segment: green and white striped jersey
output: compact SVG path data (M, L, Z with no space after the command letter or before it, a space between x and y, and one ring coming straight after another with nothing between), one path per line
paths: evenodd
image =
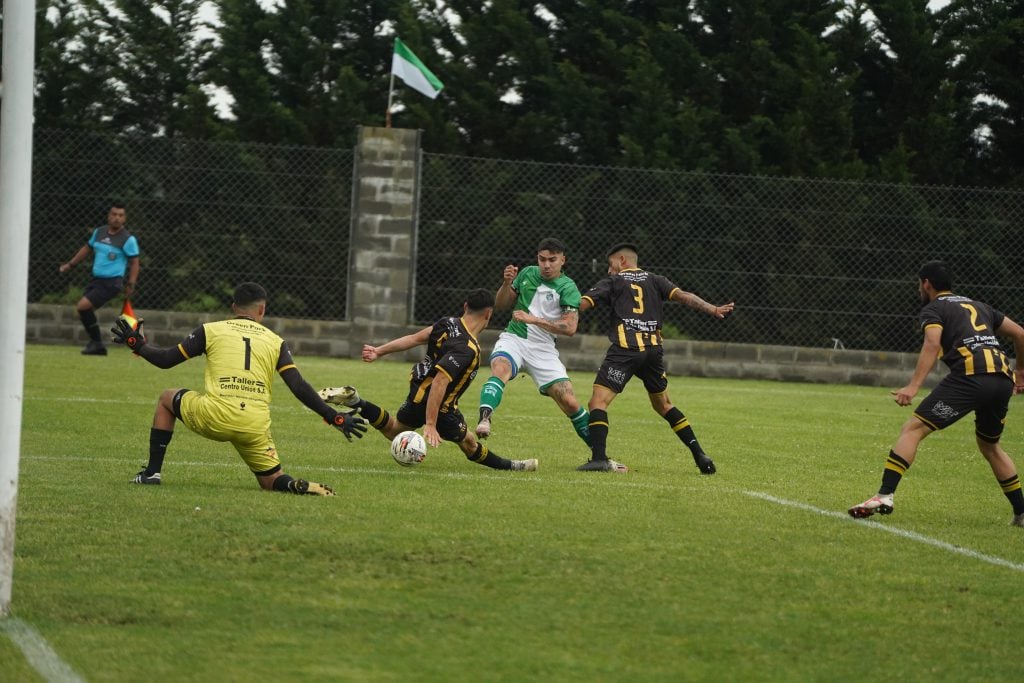
M547 281L542 279L539 266L531 265L520 270L510 286L518 294L514 310L524 310L535 316L553 321L560 319L566 310L579 310L581 295L574 281L563 273L553 280ZM512 320L505 330L524 339L554 343L554 335L534 325L530 325Z

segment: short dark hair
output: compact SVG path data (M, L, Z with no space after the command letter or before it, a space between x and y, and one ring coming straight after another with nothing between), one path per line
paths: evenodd
M631 251L635 254L639 253L637 246L633 243L627 242L622 242L614 245L607 251L605 258L609 258L616 253L623 250L627 250Z
M245 282L238 285L235 290L233 296L233 303L238 306L242 307L246 307L258 302L267 300L267 292L262 286L254 282Z
M489 308L493 308L495 304L494 294L489 290L481 288L472 290L468 295L465 302L469 310L473 312L479 312Z
M557 238L549 237L541 240L537 248L537 252L546 251L557 254L565 254L565 244Z
M935 260L924 263L920 268L918 274L919 279L922 281L927 279L936 290L940 291L951 290L953 285L953 280L951 270L945 262L940 260Z
M124 203L120 201L114 201L110 203L110 208L113 209L115 208L124 210L126 207Z

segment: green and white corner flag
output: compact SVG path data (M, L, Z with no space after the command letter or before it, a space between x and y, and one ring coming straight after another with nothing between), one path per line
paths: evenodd
M433 99L437 97L444 85L416 56L397 36L395 40L392 67L392 77L397 76L403 80L408 86Z

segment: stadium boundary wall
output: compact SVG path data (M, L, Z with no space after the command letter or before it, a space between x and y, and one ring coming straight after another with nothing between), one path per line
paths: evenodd
M904 385L912 375L917 359L917 353L887 352L680 340L665 340L665 356L668 375L875 386L896 388ZM421 329L415 326L268 317L264 323L287 341L299 359L310 356L358 359L364 342L377 344ZM74 307L69 305L28 304L26 342L84 345L87 341ZM145 329L151 342L163 345L175 344L199 324L223 318L225 314L191 313L136 309L137 314L145 320ZM605 337L596 335L577 335L559 342L562 358L570 371L595 372L609 343ZM409 364L422 358L422 348L389 355L385 360ZM97 312L102 330L112 326L118 312L117 307L108 307ZM492 348L500 330L488 329L480 337L485 351ZM943 368L932 371L927 384L932 385L946 373ZM83 363L104 362L102 358L83 358ZM112 348L111 353L128 351Z

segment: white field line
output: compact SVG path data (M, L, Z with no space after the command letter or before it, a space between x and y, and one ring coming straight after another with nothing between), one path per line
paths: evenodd
M824 516L836 518L863 526L893 534L904 538L987 563L1008 568L1017 571L1024 572L1024 564L989 555L900 528L888 526L874 521L855 521L848 517L847 513L821 509L811 505L779 498L762 492L743 490L742 494L780 505L815 513Z
M911 531L866 520L853 520L844 512L819 508L809 504L780 498L763 492L739 489L738 493L779 505L810 512L867 528L892 534L910 540L980 561L1024 573L1024 564L990 555ZM409 476L459 480L496 480L521 483L525 485L554 482L529 476L510 476L506 473L476 472L437 472L419 468L401 468L389 466L391 462L385 457L381 458L389 463L379 468L326 466L317 468L325 471L346 474L405 477ZM617 488L629 488L672 491L684 488L677 484L631 480L631 476L613 475L594 475L558 482L559 485L595 485L599 482L607 484L611 479ZM236 468L245 466L234 458L234 453L228 453L225 462L174 461L172 466L222 468ZM113 458L70 456L26 456L25 460L57 461L118 462Z
M0 619L0 629L22 652L27 662L38 672L41 677L49 683L79 683L85 680L63 661L40 634L28 624L17 618Z

